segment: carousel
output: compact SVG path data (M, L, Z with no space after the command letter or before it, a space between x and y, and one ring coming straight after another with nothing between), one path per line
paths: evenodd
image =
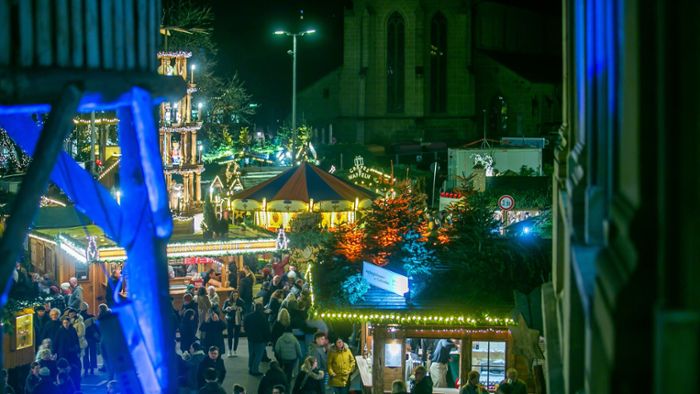
M289 228L290 221L299 213L308 212L319 212L322 218L321 226L327 228L332 228L341 224L354 222L357 218L358 212L369 209L376 195L370 191L341 179L309 163L305 163L290 169L271 179L232 196L230 202L230 207L235 217L252 215L255 224L268 229Z

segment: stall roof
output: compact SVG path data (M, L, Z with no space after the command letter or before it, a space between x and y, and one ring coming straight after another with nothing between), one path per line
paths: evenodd
M262 253L276 251L276 235L264 229L248 228L230 225L227 239L221 239L205 240L201 233L189 234L173 234L167 246L167 254L169 258L190 257L211 257L249 253ZM94 237L98 251L98 261L122 261L126 258L124 250L106 236L98 226L92 225L85 226L35 229L30 232L29 237L48 242L59 242L65 251L78 260L84 260L88 243L87 236Z
M291 168L275 177L234 195L233 199L246 199L258 201L265 199L269 202L286 200L308 202L312 199L317 202L338 200L349 201L374 199L376 194L368 190L346 181L319 168L308 163L304 163L299 166Z
M408 304L403 296L391 292L371 285L362 300L354 304L340 303L336 300L320 300L315 296L315 307L318 314L325 319L369 321L374 323L401 324L463 325L482 326L504 326L513 322L510 317L515 305L512 297L505 299L501 296L473 292L462 283L449 283L449 270L441 273L439 283L433 283L415 299Z

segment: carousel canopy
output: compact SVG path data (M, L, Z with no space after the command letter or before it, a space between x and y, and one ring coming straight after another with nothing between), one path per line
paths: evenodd
M261 201L265 198L268 202L282 200L310 202L312 198L314 202L331 201L338 201L373 200L376 196L373 192L350 183L319 168L308 163L290 169L269 180L241 192L232 197L236 200L248 200Z

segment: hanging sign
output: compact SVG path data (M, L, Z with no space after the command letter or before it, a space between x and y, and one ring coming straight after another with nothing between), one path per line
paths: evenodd
M371 263L363 262L363 278L371 285L391 292L403 296L408 290L408 278L404 276L383 268Z

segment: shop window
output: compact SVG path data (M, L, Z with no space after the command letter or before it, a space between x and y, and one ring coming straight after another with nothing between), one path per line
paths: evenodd
M387 111L391 113L400 113L404 111L405 66L405 26L403 17L398 12L394 12L389 18L387 24Z
M480 373L480 383L490 391L495 390L495 385L504 380L506 376L506 342L502 341L472 341L471 369Z
M75 278L79 280L79 281L83 281L88 280L89 269L89 265L88 264L76 263L75 266Z

